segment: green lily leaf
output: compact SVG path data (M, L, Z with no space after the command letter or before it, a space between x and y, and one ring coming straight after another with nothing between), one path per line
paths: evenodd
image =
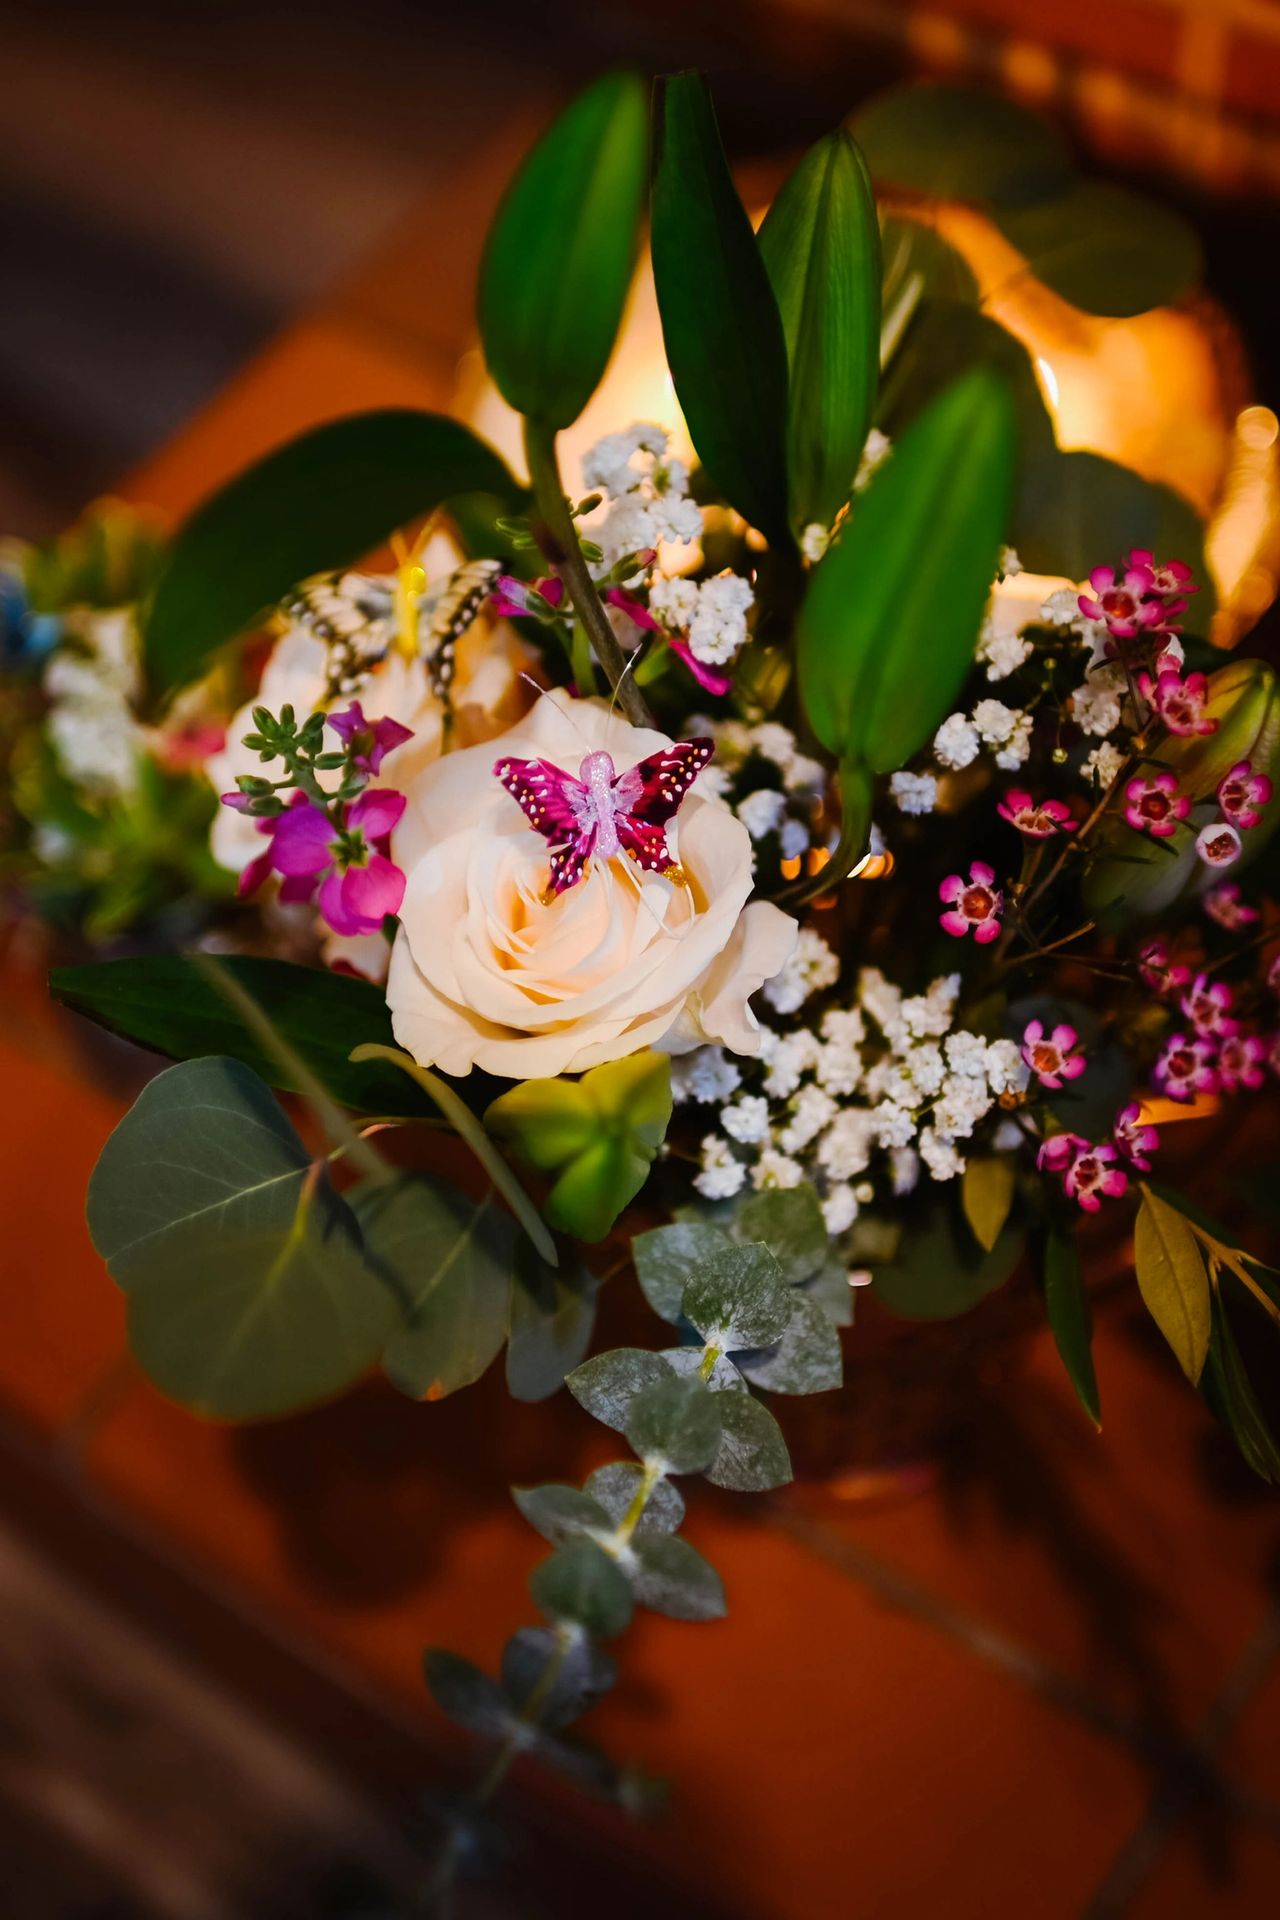
M1075 1236L1056 1225L1051 1228L1045 1244L1043 1274L1046 1309L1055 1344L1082 1406L1097 1429L1101 1427L1099 1394L1092 1352L1092 1327L1088 1297L1083 1284Z
M542 1213L551 1226L590 1243L603 1239L625 1206L640 1192L671 1117L670 1068L667 1056L648 1051L592 1069L579 1080L557 1079L532 1080L516 1086L493 1102L484 1118L487 1129L510 1146L525 1164L555 1178Z
M706 83L691 71L659 80L654 111L654 161L651 200L651 247L656 291L668 364L693 444L711 481L728 502L775 544L790 544L787 496L788 380L786 342L778 309L752 225L733 185Z
M648 113L644 87L636 74L614 73L599 79L572 102L532 150L507 190L488 237L480 273L478 297L479 326L486 359L500 391L512 407L556 430L569 425L581 412L602 377L617 334L634 267L648 160Z
M1199 1382L1208 1351L1211 1327L1211 1286L1201 1248L1188 1222L1181 1213L1144 1187L1135 1230L1135 1261L1138 1283L1144 1302L1192 1385Z
M813 522L828 528L848 499L872 417L879 379L881 275L880 225L866 165L851 135L839 129L813 147L781 187L759 231L759 246L781 316L789 363L788 473L791 520L797 534Z
M310 574L347 565L384 541L391 533L460 494L494 494L513 511L522 494L498 455L457 421L431 413L394 409L349 416L320 426L268 454L213 495L177 533L142 625L147 680L156 695L184 685L204 672L212 655Z
M118 1285L129 1295L129 1345L142 1370L169 1397L212 1418L247 1420L279 1415L328 1398L352 1384L372 1365L401 1318L397 1296L367 1262L354 1213L313 1166L308 1151L261 1079L236 1060L212 1058L175 1065L150 1082L108 1140L90 1181L87 1208L90 1235Z
M910 426L851 511L845 529L817 567L800 613L797 672L806 712L817 738L842 760L883 774L901 766L946 716L969 670L1008 520L1013 488L1015 430L1012 404L1004 382L980 367L947 388Z

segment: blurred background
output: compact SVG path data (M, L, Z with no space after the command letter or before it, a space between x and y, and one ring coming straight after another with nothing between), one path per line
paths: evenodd
M1208 292L1234 323L1231 382L1269 448L1280 387L1280 4L1275 0L678 0L352 0L346 5L286 0L41 0L0 6L0 531L43 538L114 486L178 514L235 466L306 419L399 395L445 405L466 380L467 314L483 225L511 164L566 94L609 63L709 72L730 149L752 181L890 82L918 74L992 87L1053 117L1095 172L1151 190L1187 214L1204 243ZM1252 1916L1280 1906L1280 1629L1276 1512L1117 1299L1103 1304L1104 1394L1121 1410L1099 1443L1083 1432L1041 1339L956 1323L886 1368L884 1391L799 1440L809 1467L793 1497L751 1510L709 1500L700 1540L724 1570L734 1614L714 1631L650 1619L628 1639L626 1680L600 1734L675 1788L669 1817L641 1826L536 1779L520 1782L465 1916L682 1913L773 1920L895 1915ZM0 1170L6 1230L0 1260L0 1914L7 1920L284 1920L411 1911L419 1794L463 1779L469 1759L419 1693L417 1649L434 1638L491 1661L535 1550L508 1511L509 1480L571 1473L584 1438L570 1413L512 1406L493 1381L460 1404L420 1410L375 1387L282 1428L203 1429L114 1368L119 1310L80 1225L83 1180L119 1107L119 1089L18 995L0 1035L13 1119ZM937 1411L937 1368L966 1381L962 1410Z

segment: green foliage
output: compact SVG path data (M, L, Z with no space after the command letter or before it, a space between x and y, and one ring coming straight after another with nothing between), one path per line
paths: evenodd
M376 1359L400 1316L396 1297L366 1260L355 1215L329 1186L265 1085L237 1060L212 1058L173 1066L148 1085L109 1139L91 1178L87 1207L90 1232L113 1277L129 1296L129 1345L143 1371L170 1397L213 1418L244 1420L279 1414L330 1397L358 1379Z
M640 1392L629 1408L625 1437L645 1465L658 1463L663 1474L704 1472L716 1457L722 1434L721 1400L698 1376L680 1377L668 1371L666 1378L655 1381Z
M1191 1383L1198 1383L1207 1357L1211 1327L1211 1293L1209 1277L1198 1239L1187 1219L1178 1211L1144 1185L1135 1231L1136 1278L1145 1303Z
M830 1318L818 1301L798 1289L791 1294L789 1322L777 1340L754 1351L734 1353L734 1363L749 1382L768 1391L792 1395L802 1395L832 1390L842 1383L842 1354L839 1336ZM840 1270L846 1297L849 1289Z
M424 1175L405 1175L390 1184L362 1183L351 1195L370 1259L404 1301L406 1322L387 1343L382 1363L393 1384L414 1397L434 1401L478 1380L497 1355L506 1339L516 1230L512 1217L498 1206L492 1193L474 1202L447 1181Z
M680 1221L637 1235L632 1243L632 1252L640 1285L650 1305L661 1318L673 1324L679 1321L685 1287L694 1268L732 1244L721 1228L699 1221Z
M444 1649L432 1649L424 1656L424 1675L433 1698L448 1716L467 1730L491 1737L500 1737L511 1729L514 1717L509 1703L494 1680L471 1661Z
M502 1691L519 1714L535 1709L538 1723L554 1732L571 1723L593 1707L616 1684L617 1666L612 1657L584 1636L565 1646L553 1630L526 1626L512 1635L504 1647L501 1664ZM545 1677L554 1661L554 1676L548 1685Z
M729 1249L706 1258L687 1284L682 1301L682 1314L707 1342L721 1351L767 1346L779 1339L789 1323L793 1301L777 1263L767 1247L759 1244Z
M1174 301L1200 280L1204 261L1193 229L1167 206L1113 183L1077 181L1057 196L1003 212L997 221L1006 238L1022 253L1039 279L1054 292L1083 311L1117 317L1133 316Z
M980 1247L988 1254L994 1248L1008 1220L1014 1199L1016 1183L1016 1161L1010 1154L968 1158L962 1178L962 1203L965 1216Z
M780 1427L768 1410L748 1392L717 1395L721 1414L722 1430L721 1442L706 1476L716 1486L735 1491L768 1491L788 1482L792 1477L790 1459Z
M840 759L882 774L900 767L944 718L972 665L973 651L1008 522L1014 472L1014 418L1008 391L996 375L978 368L947 389L913 422L859 499L845 527L815 571L801 611L798 633L798 675L803 704L816 736Z
M946 1319L968 1311L1009 1278L1021 1254L1025 1235L1013 1226L1006 1227L989 1253L977 1246L969 1229L961 1227L946 1204L939 1204L921 1222L908 1225L892 1262L874 1270L875 1293L896 1313L908 1319Z
M774 544L789 545L787 474L788 406L787 348L781 320L757 239L733 184L706 84L697 73L681 73L658 82L654 115L654 160L651 200L651 252L667 360L693 444L712 483L731 505Z
M635 1563L629 1574L635 1598L642 1604L677 1620L700 1621L722 1617L727 1609L721 1577L703 1556L681 1538L661 1534L638 1539L632 1549Z
M798 533L813 522L828 527L848 499L874 409L880 366L881 250L879 220L865 164L850 134L839 129L816 144L782 185L759 231L759 246L780 312L789 363L788 468L791 521Z
M1221 1292L1215 1291L1211 1305L1211 1333L1206 1363L1200 1381L1201 1392L1215 1417L1229 1430L1246 1462L1264 1481L1280 1486L1280 1449L1258 1401L1231 1328Z
M644 1477L644 1470L634 1462L615 1462L596 1469L584 1484L584 1492L603 1507L614 1526L620 1525L633 1508ZM684 1519L685 1505L679 1490L667 1479L656 1481L649 1491L641 1514L634 1529L635 1538L654 1532L667 1533L677 1531Z
M530 1580L530 1592L535 1602L551 1620L571 1622L591 1634L605 1638L613 1637L628 1626L634 1605L631 1585L614 1559L592 1540L580 1535L559 1545L553 1555L536 1569Z
M606 1509L585 1491L563 1484L547 1484L537 1487L512 1489L513 1498L521 1514L544 1538L555 1544L574 1535L594 1530L608 1531L609 1515Z
M144 659L149 685L159 696L202 675L216 649L242 632L301 580L320 571L346 566L385 540L392 532L459 495L490 493L514 509L522 496L499 456L461 424L442 415L391 408L331 421L276 449L216 492L180 530L171 547L143 624Z
M740 1243L764 1242L788 1281L797 1284L811 1279L826 1261L831 1247L816 1190L806 1183L787 1189L763 1190L746 1195L737 1207L730 1226L731 1236Z
M593 1356L568 1375L565 1382L576 1399L596 1420L618 1431L626 1431L633 1401L644 1389L670 1377L670 1370L661 1356L644 1349L619 1349Z
M510 1291L506 1376L508 1390L520 1401L539 1401L556 1392L567 1374L584 1359L595 1322L598 1282L584 1269L550 1269L526 1240L517 1246Z
M535 146L509 186L488 237L480 273L477 311L485 357L500 391L513 408L558 430L578 417L603 375L619 326L633 271L648 159L648 115L643 83L633 73L614 73L597 80L572 102Z
M1088 1297L1084 1287L1075 1237L1058 1223L1052 1223L1046 1236L1043 1258L1043 1281L1047 1316L1055 1344L1082 1406L1097 1429L1101 1427L1099 1394L1092 1352L1092 1326Z
M590 1070L579 1079L538 1079L519 1083L492 1103L485 1116L486 1128L509 1145L527 1166L555 1177L543 1211L549 1225L591 1243L603 1239L623 1209L642 1188L671 1116L670 1070L667 1055L643 1052Z

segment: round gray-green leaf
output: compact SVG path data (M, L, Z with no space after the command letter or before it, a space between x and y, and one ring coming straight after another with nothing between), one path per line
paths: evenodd
M800 1395L832 1390L842 1382L842 1350L838 1332L820 1305L803 1292L793 1291L791 1298L791 1319L780 1339L770 1347L735 1355L735 1364L750 1383L773 1392Z
M768 1346L782 1336L791 1316L792 1296L776 1260L766 1246L756 1243L716 1252L697 1269L685 1287L681 1311L707 1342L723 1350Z
M503 397L518 411L559 430L577 418L603 375L619 326L633 271L648 161L648 121L645 89L636 74L616 73L599 79L575 100L534 147L510 185L488 237L481 268L478 295L479 324L486 360Z
M1097 181L1077 181L1060 195L999 214L996 219L1007 239L1022 253L1035 276L1059 296L1088 313L1114 317L1133 316L1175 301L1199 280L1203 263L1198 240L1189 225L1169 207L1115 184Z
M536 1724L557 1731L590 1710L617 1682L617 1665L610 1655L584 1636L565 1647L552 1629L527 1626L516 1631L506 1642L500 1663L503 1692L519 1714L537 1696ZM554 1666L554 1677L548 1685L546 1674Z
M730 1243L725 1233L713 1225L694 1221L679 1221L648 1231L636 1236L632 1244L632 1252L640 1285L650 1305L660 1317L675 1325L680 1318L684 1291L693 1270L710 1256L727 1248Z
M643 1482L644 1470L634 1461L610 1463L595 1470L584 1484L583 1492L605 1509L609 1520L616 1527L626 1519ZM649 1489L644 1509L635 1527L635 1538L654 1532L667 1533L676 1531L683 1521L685 1510L683 1496L671 1481L662 1479Z
M626 1428L626 1438L641 1459L661 1461L665 1470L675 1473L701 1472L716 1456L723 1426L722 1403L727 1396L714 1394L698 1377L678 1377L669 1373L667 1378L647 1387L632 1404Z
M662 1535L637 1541L634 1550L636 1564L631 1576L635 1599L645 1606L679 1620L698 1621L723 1617L726 1608L723 1584L714 1567L683 1539Z
M1003 207L1032 204L1050 194L1061 193L1072 183L1073 169L1064 143L1048 123L998 94L940 84L909 83L879 93L853 116L852 125L876 183L909 189L930 199L955 199Z
M535 1570L530 1580L530 1591L537 1606L553 1620L568 1620L601 1637L611 1637L626 1628L634 1608L630 1584L613 1558L591 1540L581 1537L567 1541Z
M660 1356L645 1349L616 1349L591 1357L567 1376L566 1383L576 1399L594 1418L618 1431L625 1431L632 1404L640 1393L649 1387L668 1378L671 1370Z
M792 1472L788 1451L780 1427L770 1412L749 1393L718 1395L723 1427L721 1444L705 1476L715 1485L734 1491L769 1491L791 1480Z
M554 1544L577 1533L609 1530L610 1516L601 1504L582 1490L561 1483L549 1483L537 1487L512 1489L513 1499L524 1518L545 1538Z

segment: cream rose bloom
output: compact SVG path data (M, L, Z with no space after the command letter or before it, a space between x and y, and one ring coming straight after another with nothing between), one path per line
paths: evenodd
M752 855L749 834L723 801L692 789L667 833L686 883L642 872L624 855L592 863L587 877L548 904L547 847L493 774L495 757L545 758L574 775L587 752L607 750L620 773L672 743L656 731L634 728L599 702L574 700L559 690L538 700L532 712L495 743L450 754L419 771L407 788L408 805L392 840L392 855L407 873L407 885L386 993L396 1039L420 1062L460 1076L476 1067L512 1080L579 1072L651 1046L678 1053L710 1040L747 1055L759 1050L759 1030L747 998L784 965L796 940L796 924L771 903L752 902Z

